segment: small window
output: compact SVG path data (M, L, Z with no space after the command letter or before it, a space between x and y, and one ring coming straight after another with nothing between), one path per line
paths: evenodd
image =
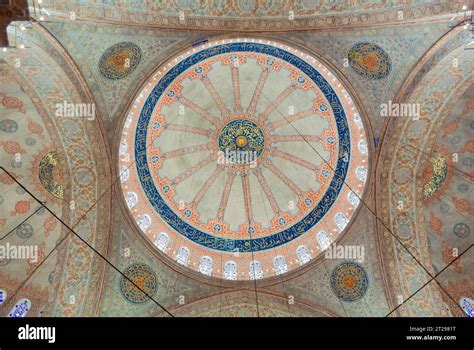
M137 223L142 231L146 231L151 225L151 219L149 215L147 214L143 214L138 218Z
M347 225L349 221L348 217L343 213L340 212L335 215L334 220L336 225L340 231L343 231L344 229Z
M351 191L350 191L348 195L348 200L354 208L358 207L359 203L360 203L360 199L358 195L355 192Z
M274 271L276 275L279 275L284 273L288 271L288 269L285 258L282 256L276 256L273 261Z
M200 258L199 272L200 272L205 275L211 276L212 274L212 269L213 263L212 258L211 258L208 256L204 256Z
M305 246L299 246L297 249L296 254L297 252L297 257L301 265L302 265L310 261L311 259L311 257L309 249Z
M190 253L188 248L186 247L180 247L178 250L177 256L176 257L176 261L180 264L185 266L187 265Z
M368 171L367 168L363 166L360 166L356 168L356 174L357 178L361 181L365 181L366 180Z
M138 201L138 197L136 193L134 192L128 192L125 197L125 200L127 205L129 209L133 208L137 203Z
M21 299L12 309L10 312L8 317L16 318L25 317L31 308L31 304L30 300L26 299Z
M120 142L119 151L119 155L122 156L126 153L128 145L126 141L122 141Z
M154 243L157 248L164 252L165 252L169 242L169 237L165 232L161 232L160 234L156 236Z
M233 261L227 261L224 266L224 278L230 280L236 280L237 278L237 266L235 262Z
M127 181L130 175L130 172L128 168L122 167L119 172L120 180L123 183Z
M124 123L125 128L129 128L131 124L133 118L132 114L129 114L126 119L125 124Z
M460 305L468 317L474 317L474 301L471 299L466 297L462 297L460 300Z
M332 243L332 239L329 236L325 231L319 231L317 234L317 240L319 247L322 250L320 251L324 251L330 247Z
M360 140L358 143L358 147L360 152L364 155L368 155L368 149L367 142L364 140Z
M2 305L6 299L7 295L6 291L2 289L0 289L0 305Z
M249 268L249 273L250 279L254 280L263 278L263 273L262 269L261 264L259 261L255 260L251 262Z

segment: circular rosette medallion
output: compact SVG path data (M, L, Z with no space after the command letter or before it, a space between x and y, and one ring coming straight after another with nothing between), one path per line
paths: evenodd
M223 156L225 157L225 160L234 164L250 164L256 161L258 157L262 154L265 145L263 132L255 122L245 119L235 119L226 124L219 134L218 139L218 144Z
M133 303L144 303L151 299L147 296L153 297L157 288L157 280L156 275L150 267L144 264L137 263L129 266L125 269L124 274L127 278L122 276L120 280L120 290L123 296L129 301Z
M142 54L141 49L136 44L129 42L121 42L109 47L103 54L100 59L99 66L100 73L105 77L114 80L122 79L126 77L137 67L141 60Z
M319 254L344 231L359 205L368 173L368 147L364 127L356 107L348 92L335 75L316 58L309 54L280 43L247 38L211 41L182 53L160 67L145 84L127 115L119 148L120 176L125 202L138 227L158 249L177 262L203 274L231 280L264 278L284 273L308 262Z
M391 60L388 54L380 47L372 43L362 42L355 45L349 50L348 55L349 63L355 72L369 80L376 80L385 78L391 73Z
M363 267L358 264L350 262L345 262L336 267L331 274L330 283L331 288L339 299L346 302L351 302L359 300L366 294L368 287L368 276Z

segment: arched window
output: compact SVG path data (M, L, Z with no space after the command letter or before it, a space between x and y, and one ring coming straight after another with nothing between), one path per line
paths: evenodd
M230 280L236 280L237 278L237 266L235 262L233 261L227 261L224 266L224 278Z
M323 251L329 248L332 243L332 239L329 236L325 231L319 231L317 234L317 241L320 249Z
M31 308L31 304L30 300L26 299L21 299L12 309L10 312L8 317L18 318L21 317L25 317Z
M355 115L354 113L354 117L353 119L355 123L359 129L363 127L363 124L360 116L357 112Z
M274 258L273 263L274 271L276 275L279 275L284 273L287 272L288 269L285 258L282 256L278 256Z
M348 217L343 213L339 212L335 215L334 220L334 221L336 225L340 231L344 230L344 229L347 225L349 221Z
M473 300L466 297L462 297L460 300L460 305L466 314L470 317L474 317L474 302Z
M356 175L359 180L364 181L366 180L367 175L368 171L366 167L364 166L360 166L356 168Z
M127 181L130 175L130 173L129 168L124 167L122 168L121 168L119 172L120 180L122 183Z
M263 273L260 261L254 260L250 263L249 268L249 276L251 280L254 280L263 278Z
M310 261L311 259L311 257L309 249L305 246L299 246L296 251L297 255L297 257L301 265L302 265Z
M151 219L149 215L147 214L143 214L138 218L137 223L142 231L146 231L151 225Z
M122 141L120 142L119 151L119 155L122 156L126 153L128 144L127 143L126 141Z
M211 258L208 256L204 256L200 258L199 272L201 272L203 274L210 276L212 275L212 267L213 263L212 258Z
M359 204L360 202L360 200L358 196L355 192L351 191L350 191L348 195L348 200L355 209Z
M6 291L2 289L0 289L0 305L2 305L6 299L7 295Z
M161 232L160 234L155 237L155 239L154 243L157 248L164 252L165 252L166 249L170 240L168 235L164 232Z
M124 126L125 128L129 128L131 124L133 118L132 114L129 114L126 119Z
M188 248L186 247L180 247L178 250L177 256L176 257L176 261L180 264L185 266L187 265L190 253Z
M136 193L134 192L128 192L125 197L125 200L129 209L133 208L137 203L138 201L138 197Z
M360 140L358 143L358 148L362 155L368 155L368 149L367 142L364 140Z

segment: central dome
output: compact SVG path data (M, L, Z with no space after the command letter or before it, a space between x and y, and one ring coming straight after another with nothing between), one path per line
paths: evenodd
M131 109L125 123L119 151L121 181L126 203L142 232L163 252L179 263L207 275L228 279L246 279L263 278L284 273L313 259L330 245L346 227L357 207L366 182L368 150L364 128L354 103L336 76L312 56L281 43L246 38L214 41L189 49L163 65L144 86Z

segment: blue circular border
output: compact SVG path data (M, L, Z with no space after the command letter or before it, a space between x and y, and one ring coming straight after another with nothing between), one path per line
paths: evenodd
M344 110L335 92L323 76L312 66L295 55L281 49L264 44L243 42L222 44L202 50L188 57L169 70L155 86L146 101L142 109L138 120L135 138L135 156L137 172L143 189L149 201L160 216L169 226L188 239L207 248L221 251L234 252L253 252L271 249L291 241L304 234L323 218L335 201L344 183L350 161L350 133ZM306 74L318 86L332 107L339 135L339 154L334 176L325 194L314 209L309 212L304 218L292 226L280 232L264 237L252 239L228 239L216 237L195 228L184 221L168 207L156 188L151 176L147 161L147 135L148 125L155 106L161 96L175 78L192 66L201 61L217 55L226 54L233 52L254 52L269 55L288 62ZM344 161L344 154L348 155Z

